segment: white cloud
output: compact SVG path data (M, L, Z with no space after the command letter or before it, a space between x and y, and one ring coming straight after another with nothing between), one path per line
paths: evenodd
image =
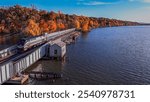
M85 5L102 5L111 4L113 3L104 2L92 1L93 2L83 3Z
M143 0L143 2L145 2L150 3L150 0Z
M94 1L85 2L84 0L78 0L81 1L77 3L80 5L92 5L90 6L103 5L112 4L114 3L108 2L106 2Z
M129 0L127 1L132 2L136 1L146 3L150 3L150 0Z

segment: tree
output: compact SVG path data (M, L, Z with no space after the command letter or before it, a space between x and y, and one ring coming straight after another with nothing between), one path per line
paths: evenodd
M46 23L48 23L48 26L49 32L53 32L56 31L57 27L56 22L55 22L51 20L50 20Z
M88 32L89 30L89 25L88 27L89 22L88 21L84 21L82 25L81 31L82 30L84 32Z
M65 25L62 23L58 23L57 25L57 29L60 30L61 30L65 29Z
M89 25L92 29L93 28L94 22L91 20L90 19Z
M40 35L40 30L39 26L34 20L30 19L28 22L27 26L24 31L25 34L34 36L39 35Z
M80 29L80 22L77 20L75 20L74 23L76 29Z
M5 28L4 25L0 24L0 33L3 33Z
M45 22L46 21L42 19L39 24L40 29L41 33L44 33L49 32L48 24Z

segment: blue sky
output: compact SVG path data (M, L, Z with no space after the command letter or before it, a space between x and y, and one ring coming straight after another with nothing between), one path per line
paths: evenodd
M24 6L30 7L31 4L35 5L38 9L42 9L50 11L54 11L56 12L60 10L61 11L64 13L71 14L83 15L87 16L100 17L114 18L124 20L136 21L141 22L150 23L150 12L149 14L150 8L150 0L0 0L0 6L11 6L17 4Z

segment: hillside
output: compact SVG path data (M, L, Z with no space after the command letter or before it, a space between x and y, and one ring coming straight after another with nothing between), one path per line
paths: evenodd
M86 32L93 28L111 26L122 26L135 25L139 24L135 22L124 21L113 19L104 18L100 18L81 16L64 14L60 12L56 13L52 11L50 12L48 12L44 10L37 10L34 6L30 8L24 7L17 5L16 5L12 7L4 7L0 8L0 35L13 34L17 33L24 34L30 36L34 36L38 35L43 34L46 32L48 32L48 33L61 30L75 27L75 28L79 29L84 32Z

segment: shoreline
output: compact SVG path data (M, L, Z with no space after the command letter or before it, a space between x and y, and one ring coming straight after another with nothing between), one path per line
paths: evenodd
M15 33L15 35L8 34L6 35L0 35L0 44L8 44L6 43L12 44L17 43L17 42L23 35L20 33ZM140 26L150 26L150 25L146 25L140 24L142 25L138 24L140 25L130 25L116 26L107 26L103 27L103 26L95 28L91 28L91 29L87 31L83 31L80 29L76 30L79 31L84 34L85 33L87 33L94 29L102 28L106 28L117 27L127 27ZM9 43L12 41L13 41L13 43ZM56 30L56 32L57 32L57 31ZM8 41L9 41L10 42L8 42Z

